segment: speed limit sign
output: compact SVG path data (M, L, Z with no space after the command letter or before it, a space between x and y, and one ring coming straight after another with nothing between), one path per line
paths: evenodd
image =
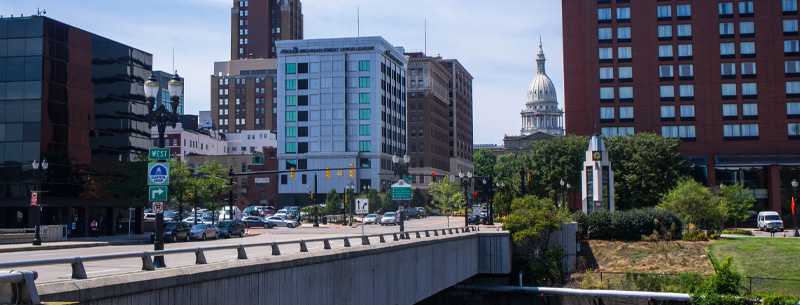
M155 214L156 213L163 213L164 211L164 203L162 202L153 202L153 204L152 208Z

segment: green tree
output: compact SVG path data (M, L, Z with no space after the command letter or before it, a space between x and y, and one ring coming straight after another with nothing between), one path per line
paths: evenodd
M571 219L566 209L559 209L551 200L543 199L530 195L524 197L514 199L511 205L512 213L508 215L503 225L512 233L512 237L515 244L522 249L529 248L535 250L540 250L546 247L550 234L561 228L561 224Z
M197 181L198 185L198 190L197 199L201 202L205 202L208 208L212 211L217 211L228 203L225 199L232 188L228 175L229 170L216 161L201 164L196 170L198 177ZM212 223L215 221L217 216L212 217Z
M381 202L381 208L383 212L394 211L396 211L398 208L397 202L391 199L391 189L389 188L384 192L380 194Z
M424 207L425 205L425 198L420 189L416 188L413 192L411 203L411 207Z
M675 186L680 178L688 172L688 168L684 167L685 161L677 151L679 141L674 138L667 138L651 133L635 133L634 135L605 138L605 143L614 172L616 205L619 209L623 209L653 206L658 203L661 196Z
M721 197L722 203L725 207L727 212L727 217L734 220L735 228L738 229L738 220L742 219L743 220L749 216L748 211L752 209L756 201L753 197L748 189L737 183L732 185L722 185L719 190L719 196Z
M368 193L367 197L369 201L369 212L372 213L378 210L383 206L382 199L379 192L375 189L371 189Z
M494 199L494 210L501 211L507 213L511 212L511 204L514 198L519 197L520 183L520 176L521 163L513 153L499 156L497 163L494 168L495 175L495 184L499 183L500 187L496 185L496 189Z
M726 218L726 212L725 208L718 198L711 193L708 189L697 182L688 177L683 177L676 186L664 195L657 208L673 212L679 215L685 224L691 223L701 229L716 229L721 226Z
M429 193L433 199L432 204L435 207L441 209L448 218L448 228L449 226L449 215L457 208L464 205L464 199L461 190L460 184L457 182L452 182L448 179L443 179L429 184L430 188Z
M340 205L342 201L340 196L335 188L331 188L331 190L327 193L325 201L325 205L324 209L319 212L325 215L330 215L337 214L340 209Z
M562 193L561 180L571 185L570 192L580 192L582 166L585 158L585 152L589 143L589 137L571 135L564 137L556 137L549 140L537 141L532 142L530 153L522 157L522 164L525 170L530 173L530 181L526 182L526 194L533 194L541 198L550 198L554 203Z
M185 217L184 213L184 209L193 205L193 198L190 198L190 193L196 193L199 188L199 178L193 173L193 169L189 167L187 163L175 160L170 160L170 175L169 194L172 202L177 204L181 218Z
M474 171L475 176L489 176L494 174L494 168L497 161L496 157L493 153L486 149L480 149L474 153L473 161Z

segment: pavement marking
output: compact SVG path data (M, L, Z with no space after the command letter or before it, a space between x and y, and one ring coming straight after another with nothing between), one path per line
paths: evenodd
M434 225L443 224L448 223L448 221L446 220L444 221L433 223L422 225L420 226L422 227L426 227Z

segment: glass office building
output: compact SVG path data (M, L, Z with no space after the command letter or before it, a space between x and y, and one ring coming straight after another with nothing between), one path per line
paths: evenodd
M0 160L2 164L0 178L0 228L34 227L36 210L30 207L30 192L37 187L31 164L34 159L46 159L49 164L39 203L45 206L41 215L42 225L76 223L77 235L84 235L89 219L103 217L108 233L112 233L122 209L129 207L129 202L123 203L101 189L108 179L106 173L118 163L131 161L139 154L145 153L150 141L150 130L146 121L147 108L144 102L143 83L152 69L152 55L139 50L43 16L33 16L21 18L0 18Z

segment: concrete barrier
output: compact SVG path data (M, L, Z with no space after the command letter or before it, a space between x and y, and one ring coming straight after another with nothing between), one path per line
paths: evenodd
M305 252L165 269L80 280L71 280L37 285L41 300L47 302L77 301L83 304L332 304L413 304L449 287L478 274L508 274L511 270L511 242L509 233L484 231L468 234L458 234L420 239L403 240L396 242L354 246L323 251Z

